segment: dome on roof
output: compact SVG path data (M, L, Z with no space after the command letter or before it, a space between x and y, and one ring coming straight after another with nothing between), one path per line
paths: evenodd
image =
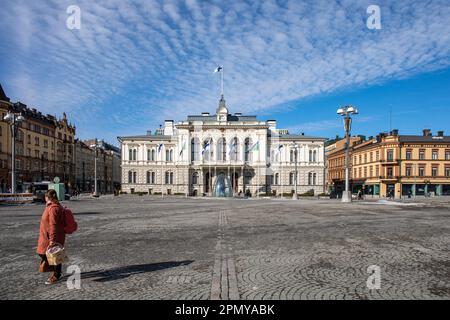
M225 100L223 95L222 94L220 101L219 100L219 105L216 111L216 114L228 114L228 109L227 109Z

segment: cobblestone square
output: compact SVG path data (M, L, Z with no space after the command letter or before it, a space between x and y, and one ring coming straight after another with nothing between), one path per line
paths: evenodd
M83 198L64 203L72 209L79 224L79 230L67 239L66 248L71 259L70 263L62 267L65 272L69 265L77 265L81 270L81 289L68 290L65 280L50 287L43 285L47 275L38 273L38 257L35 252L43 205L11 206L0 206L0 299L167 299L411 299L450 299L450 199L445 198L398 202L370 200L344 204L336 200L301 199L297 201L276 199L218 199L122 195L117 197ZM367 288L368 267L373 265L380 267L380 289Z

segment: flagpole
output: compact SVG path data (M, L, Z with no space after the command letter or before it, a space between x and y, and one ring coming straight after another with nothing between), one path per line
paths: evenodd
M224 70L222 66L221 73L221 94L223 97L224 93Z
M162 140L161 142L161 148L160 148L162 168L161 183L161 195L163 199L163 176L165 176L164 169L164 162L162 148Z

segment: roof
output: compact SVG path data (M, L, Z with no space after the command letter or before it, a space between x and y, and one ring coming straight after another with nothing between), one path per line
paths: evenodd
M117 137L119 141L128 140L142 140L151 141L172 140L173 137L172 136L162 135L136 135L134 136L121 136Z
M436 136L406 135L399 135L399 141L402 142L431 142L435 143L438 142L443 142L450 143L450 136Z
M5 101L10 102L10 98L6 96L6 95L0 83L0 100L1 100Z
M216 115L210 115L206 116L200 115L188 115L187 118L188 121L196 121L213 122L217 121L217 119ZM257 121L257 117L252 115L228 115L227 120L228 121Z
M278 136L279 139L290 140L292 139L297 140L316 140L325 141L328 139L326 138L314 136L301 135L289 134L285 134L283 135Z

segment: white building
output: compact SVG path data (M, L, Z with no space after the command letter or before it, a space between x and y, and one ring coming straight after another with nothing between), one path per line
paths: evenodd
M275 120L260 121L254 116L246 116L239 113L229 114L223 95L214 116L207 113L188 116L186 120L176 124L171 120L166 120L164 126L152 134L123 137L118 138L122 146L122 190L129 193L144 192L155 194L168 194L230 196L250 192L252 196L290 194L295 190L295 172L297 167L297 193L301 194L311 190L316 194L324 193L324 138L289 134L287 130L277 129ZM297 152L297 166L295 164L295 148Z

